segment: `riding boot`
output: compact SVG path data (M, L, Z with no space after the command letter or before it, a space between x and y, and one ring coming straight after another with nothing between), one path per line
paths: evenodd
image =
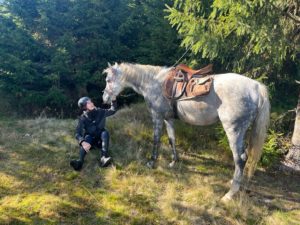
M102 143L101 148L101 154L100 165L101 167L105 167L109 165L111 163L112 159L108 154L109 138L109 134L105 129L101 134L101 139Z
M110 155L108 155L109 139L109 135L108 131L104 130L101 134L101 142L102 140L101 149L101 156L107 157Z
M80 156L79 162L80 160L83 164L84 160L85 156L86 156L86 151L82 148L84 147L81 147L79 152Z
M79 160L72 160L70 161L70 165L72 166L74 170L78 171L81 170L82 166L83 166L84 160L86 153L86 151L82 148L84 147L81 147L79 153L80 157Z

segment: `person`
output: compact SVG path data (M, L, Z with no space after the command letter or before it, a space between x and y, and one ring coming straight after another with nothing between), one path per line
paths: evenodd
M91 147L95 147L100 148L100 167L107 167L111 163L112 159L108 154L109 140L109 134L105 127L105 123L106 117L113 115L117 111L117 106L116 99L113 100L110 109L97 108L89 97L83 97L78 100L78 105L81 110L84 110L78 121L75 138L76 138L78 142L80 147L79 154L79 160L71 160L70 163L74 170L78 171L81 170L83 165L86 154L90 151Z

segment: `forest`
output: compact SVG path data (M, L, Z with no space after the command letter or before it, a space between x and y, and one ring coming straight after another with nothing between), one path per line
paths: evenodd
M104 88L104 79L102 72L109 62L133 62L146 64L169 65L173 64L183 51L180 47L180 38L165 18L167 14L164 10L166 4L171 4L171 2L155 1L126 1L122 0L102 1L86 0L82 1L60 0L54 1L19 0L15 1L4 1L1 5L1 35L0 39L1 51L0 55L1 69L1 91L7 103L13 102L12 110L23 116L35 116L45 110L51 115L67 117L76 114L78 97L89 95L101 104L101 92ZM125 100L129 103L133 99Z
M51 1L41 0L2 0L0 8L0 89L3 103L6 107L1 114L32 117L46 111L49 116L69 117L76 115L76 103L79 97L88 95L101 104L101 92L104 88L104 77L102 73L108 62L126 62L166 66L172 66L188 50L179 63L185 63L194 68L199 68L209 63L214 63L214 72L237 72L262 81L268 85L273 108L280 111L295 108L297 101L298 93L296 81L299 77L299 5L296 0L292 1L277 0L273 1L236 1L228 2L220 0L205 1L115 0L108 1L100 0L55 0ZM120 102L127 104L137 100L136 96L124 94L124 98L120 97Z

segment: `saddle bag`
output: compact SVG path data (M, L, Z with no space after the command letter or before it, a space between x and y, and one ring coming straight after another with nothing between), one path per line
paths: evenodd
M188 83L186 89L186 97L194 97L204 95L209 93L211 85L213 80L211 76L207 76L209 77L197 78L191 78Z

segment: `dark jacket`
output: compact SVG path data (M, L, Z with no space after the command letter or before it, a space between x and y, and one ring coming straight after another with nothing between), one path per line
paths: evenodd
M111 106L110 109L95 108L95 109L89 112L85 111L83 113L80 117L76 129L76 134L75 136L79 144L84 141L84 137L87 135L91 135L92 137L99 138L101 134L101 131L104 130L105 126L105 118L114 114L117 110L117 105L116 101L113 101Z

